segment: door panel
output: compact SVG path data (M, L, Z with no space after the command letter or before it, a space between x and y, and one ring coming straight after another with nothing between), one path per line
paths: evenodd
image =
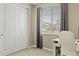
M20 12L20 31L21 35L20 33L20 38L22 46L22 48L26 48L27 46L27 37L26 36L27 32L25 31L27 31L26 27L27 25L26 20L27 22L27 14L26 16L27 12L27 9L21 7L19 8Z
M13 50L14 49L15 39L15 35L14 37L15 33L15 25L14 27L15 23L14 25L15 19L14 15L15 9L14 11L14 6L10 4L9 6L9 4L5 4L5 49L8 50Z
M16 9L15 14L15 21L16 19L15 23L15 27L16 37L17 35L16 40L16 44L15 42L16 46L16 49L20 49L18 50L22 49L27 48L27 39L26 35L27 37L26 32L27 31L26 28L27 23L26 25L27 15L26 16L27 12L27 9L21 8L23 7L17 7L16 5L15 11Z
M2 54L5 53L5 55L11 53L13 53L13 51L17 51L22 49L27 48L27 9L17 6L16 6L12 4L0 4L0 55L4 55Z
M0 55L3 55L4 49L4 8L3 4L0 4Z

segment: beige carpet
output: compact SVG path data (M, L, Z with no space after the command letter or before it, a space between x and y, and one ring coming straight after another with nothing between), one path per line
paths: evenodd
M52 56L53 53L43 49L32 48L28 48L30 49L27 49L20 51L17 52L9 55L7 56Z

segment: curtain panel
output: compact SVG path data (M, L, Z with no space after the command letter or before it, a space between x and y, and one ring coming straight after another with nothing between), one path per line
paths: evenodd
M41 50L42 46L42 35L40 33L40 14L41 8L39 8L41 7L37 8L37 48L40 48Z
M60 28L61 26L60 30L63 31L68 31L68 4L66 3L62 3L61 6L61 24Z

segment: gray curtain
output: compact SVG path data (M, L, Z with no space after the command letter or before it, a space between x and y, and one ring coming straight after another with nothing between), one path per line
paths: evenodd
M42 35L40 33L40 14L41 8L39 8L41 7L37 8L37 48L40 48L41 50L42 46Z
M68 4L66 3L62 3L61 6L61 31L68 31Z

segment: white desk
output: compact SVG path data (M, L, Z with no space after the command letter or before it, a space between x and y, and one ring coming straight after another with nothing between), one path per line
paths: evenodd
M58 41L60 41L58 37L57 39L53 39L54 44L53 48L54 46L54 56L58 55L56 53L56 47L60 47L58 48L61 49L61 45L59 44L62 44ZM74 41L76 48L76 52L79 52L79 39L75 39L75 43Z
M43 32L40 34L50 34L55 35L59 35L60 32L59 31L56 31L52 32Z
M75 42L76 48L76 52L79 52L79 39L76 39Z
M59 38L56 39L53 39L54 44L53 47L54 48L53 55L56 56L57 56L57 48L61 49L59 48L61 47L59 42Z

